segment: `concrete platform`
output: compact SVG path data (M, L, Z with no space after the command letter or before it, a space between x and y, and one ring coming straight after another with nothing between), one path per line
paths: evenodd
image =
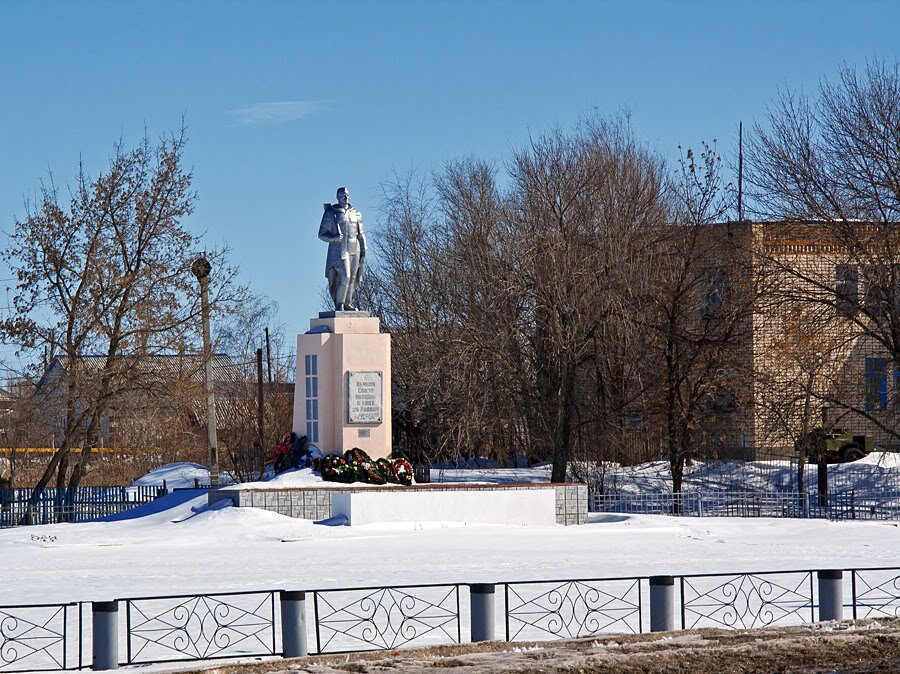
M262 508L290 517L319 520L338 515L345 515L350 525L397 521L410 522L446 521L473 524L502 524L528 526L584 524L587 516L587 485L574 483L549 484L424 484L407 487L356 485L325 487L274 489L242 489L237 485L208 491L208 501L210 505L229 499L233 506Z

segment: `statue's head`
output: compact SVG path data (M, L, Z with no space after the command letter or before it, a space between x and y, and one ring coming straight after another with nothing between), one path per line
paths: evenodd
M337 188L336 196L339 204L343 207L346 207L349 203L349 198L350 194L348 188L344 187Z

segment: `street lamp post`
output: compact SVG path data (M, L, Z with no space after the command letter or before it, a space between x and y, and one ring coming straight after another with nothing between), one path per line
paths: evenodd
M210 325L208 295L208 288L211 269L211 265L205 257L201 256L194 261L191 270L200 283L201 293L201 305L204 355L207 423L210 471L210 482L212 486L219 486L219 469L216 427L216 412L212 365L212 350L210 332Z

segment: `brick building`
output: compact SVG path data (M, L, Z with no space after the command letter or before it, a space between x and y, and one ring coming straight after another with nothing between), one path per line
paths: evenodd
M826 425L874 435L878 444L893 447L900 445L897 430L900 408L900 372L894 364L900 337L900 259L896 259L894 225L861 223L774 222L746 224L753 249L754 268L761 292L752 318L753 412L750 428L757 447L790 447L806 421L809 426Z

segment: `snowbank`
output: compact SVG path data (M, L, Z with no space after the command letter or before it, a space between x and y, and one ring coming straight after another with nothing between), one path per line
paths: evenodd
M168 489L181 488L193 488L196 484L209 485L210 475L208 468L199 464L188 462L178 462L161 466L152 470L143 476L132 481L134 486L162 486L164 480ZM224 473L219 476L224 481L230 481L230 476Z

